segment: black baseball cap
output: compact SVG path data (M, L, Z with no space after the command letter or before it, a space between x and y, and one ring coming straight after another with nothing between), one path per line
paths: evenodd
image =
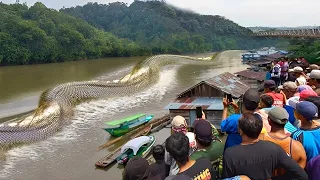
M201 139L202 140L212 140L213 137L212 132L212 128L210 123L206 120L197 120L199 121L195 124L194 128L194 132L197 138Z
M260 100L260 96L257 90L253 89L250 89L246 91L243 96L243 104L247 110L254 110L258 107Z
M276 86L276 84L274 80L268 80L264 82L264 88L275 88Z

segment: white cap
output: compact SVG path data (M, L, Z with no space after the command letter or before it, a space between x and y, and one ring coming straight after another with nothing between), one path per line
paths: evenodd
M175 116L173 119L171 124L172 126L177 128L182 127L186 127L187 126L185 118L181 116Z
M320 70L312 70L310 74L310 78L315 79L320 79Z
M293 69L294 71L294 72L298 73L303 72L303 68L302 68L298 66Z

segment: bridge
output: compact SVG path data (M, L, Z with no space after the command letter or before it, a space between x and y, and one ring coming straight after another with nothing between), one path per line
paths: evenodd
M304 37L309 38L307 37L314 38L320 38L320 27L316 28L308 29L299 29L281 30L276 30L266 31L254 32L255 36L262 37Z

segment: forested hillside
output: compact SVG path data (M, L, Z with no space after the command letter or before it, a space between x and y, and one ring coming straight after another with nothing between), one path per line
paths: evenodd
M42 3L37 3L29 8L25 5L18 4L8 5L0 3L0 65L14 65L27 64L46 63L95 58L111 56L121 56L140 55L146 53L140 46L130 40L120 39L109 33L98 29L79 19L51 9L46 8Z
M83 6L78 6L73 8L61 9L61 11L80 18L97 27L121 37L130 39L149 49L154 53L178 53L193 52L218 51L228 49L245 49L258 48L262 46L274 45L277 40L265 39L257 39L252 36L252 31L220 16L202 15L178 9L171 6L165 3L157 1L150 1L144 2L140 1L136 1L129 5L120 2L112 3L106 5L94 3L89 3Z

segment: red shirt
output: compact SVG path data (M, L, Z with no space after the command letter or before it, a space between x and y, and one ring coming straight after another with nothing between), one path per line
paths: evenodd
M266 94L272 97L274 101L273 106L284 107L284 95L279 93L271 92L267 93Z

